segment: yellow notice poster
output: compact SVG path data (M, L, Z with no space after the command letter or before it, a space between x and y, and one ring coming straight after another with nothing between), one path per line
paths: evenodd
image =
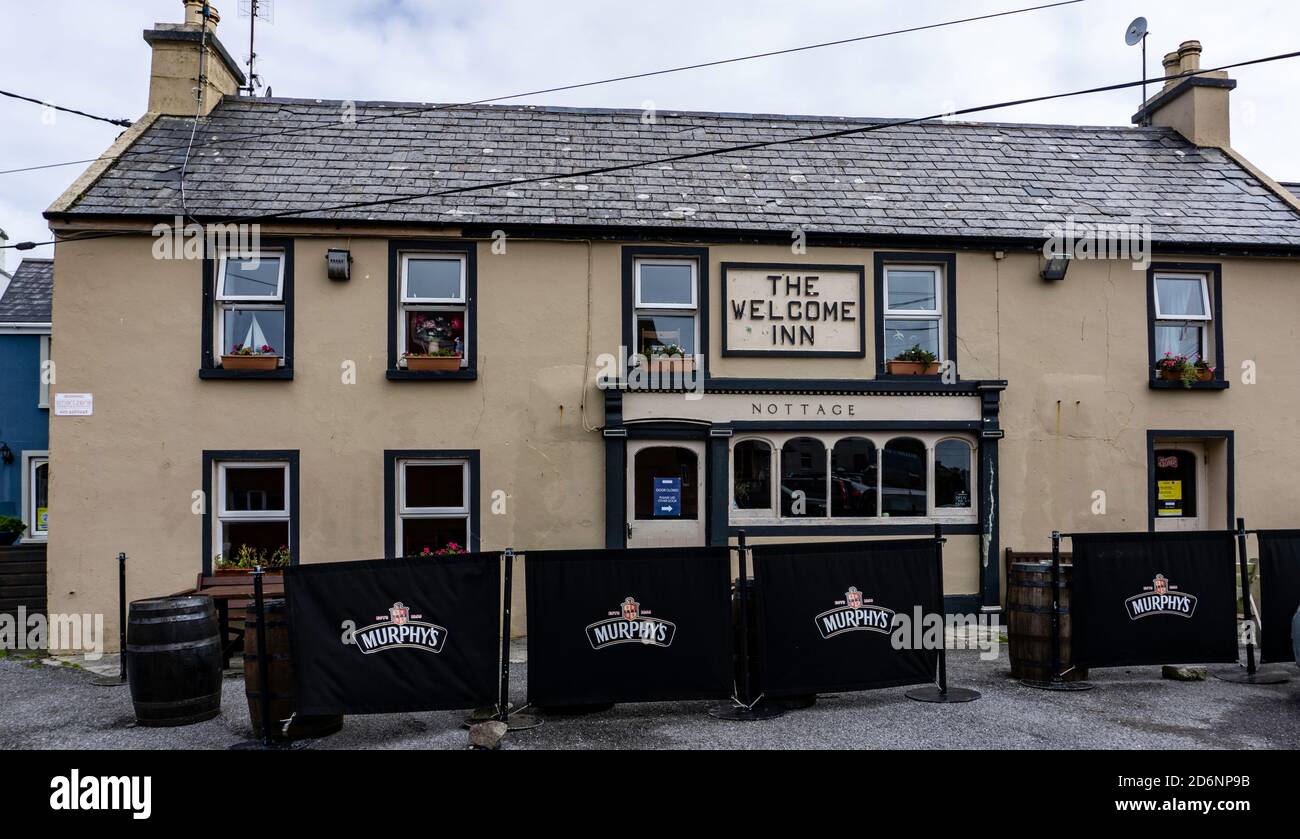
M1177 480L1163 480L1158 482L1158 500L1163 501L1182 500L1182 492L1181 481Z

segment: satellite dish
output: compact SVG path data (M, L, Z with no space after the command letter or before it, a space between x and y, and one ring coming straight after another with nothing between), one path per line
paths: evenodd
M1125 41L1127 45L1132 46L1137 44L1148 34L1148 26L1146 18L1140 16L1131 22L1126 31L1125 36Z

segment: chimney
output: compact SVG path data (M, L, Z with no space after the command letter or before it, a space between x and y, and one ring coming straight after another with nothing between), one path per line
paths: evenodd
M215 7L204 0L183 0L184 24L156 23L154 29L144 31L144 40L152 47L152 58L148 110L153 113L183 116L208 115L223 96L236 95L245 82L244 74L216 36L216 30L220 17Z
M1197 146L1230 148L1229 95L1237 83L1228 77L1225 70L1191 76L1180 75L1201 70L1201 43L1191 39L1182 43L1177 51L1166 54L1162 61L1165 72L1165 83L1161 90L1143 104L1142 108L1132 118L1133 124L1171 127Z

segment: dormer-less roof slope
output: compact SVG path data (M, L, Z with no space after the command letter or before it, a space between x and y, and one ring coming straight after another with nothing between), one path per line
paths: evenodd
M53 274L53 259L25 258L17 267L6 291L0 299L0 323L47 324L51 323Z
M189 213L210 220L295 209L298 218L453 225L617 226L787 233L793 229L846 236L1043 239L1047 228L1065 223L1148 223L1157 243L1300 247L1300 214L1220 150L1194 146L1170 129L1089 127L933 122L641 168L624 172L332 212L318 207L613 165L779 138L790 138L874 122L839 118L672 112L646 117L639 111L500 106L457 107L371 121L377 115L421 107L409 104L357 103L353 125L347 103L303 100L227 98L200 124L186 182ZM172 216L181 212L179 178L191 120L163 116L65 212L50 217L106 215ZM257 137L289 128L295 133Z

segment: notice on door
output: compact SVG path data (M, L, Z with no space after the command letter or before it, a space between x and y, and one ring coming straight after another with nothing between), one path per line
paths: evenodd
M653 485L654 517L681 517L681 501L682 479L678 477L665 478L655 477Z
M722 267L725 296L723 355L750 355L865 356L863 309L864 269L859 266L837 265L772 265L725 262Z
M1157 515L1162 516L1182 516L1182 480L1159 480L1157 484Z

